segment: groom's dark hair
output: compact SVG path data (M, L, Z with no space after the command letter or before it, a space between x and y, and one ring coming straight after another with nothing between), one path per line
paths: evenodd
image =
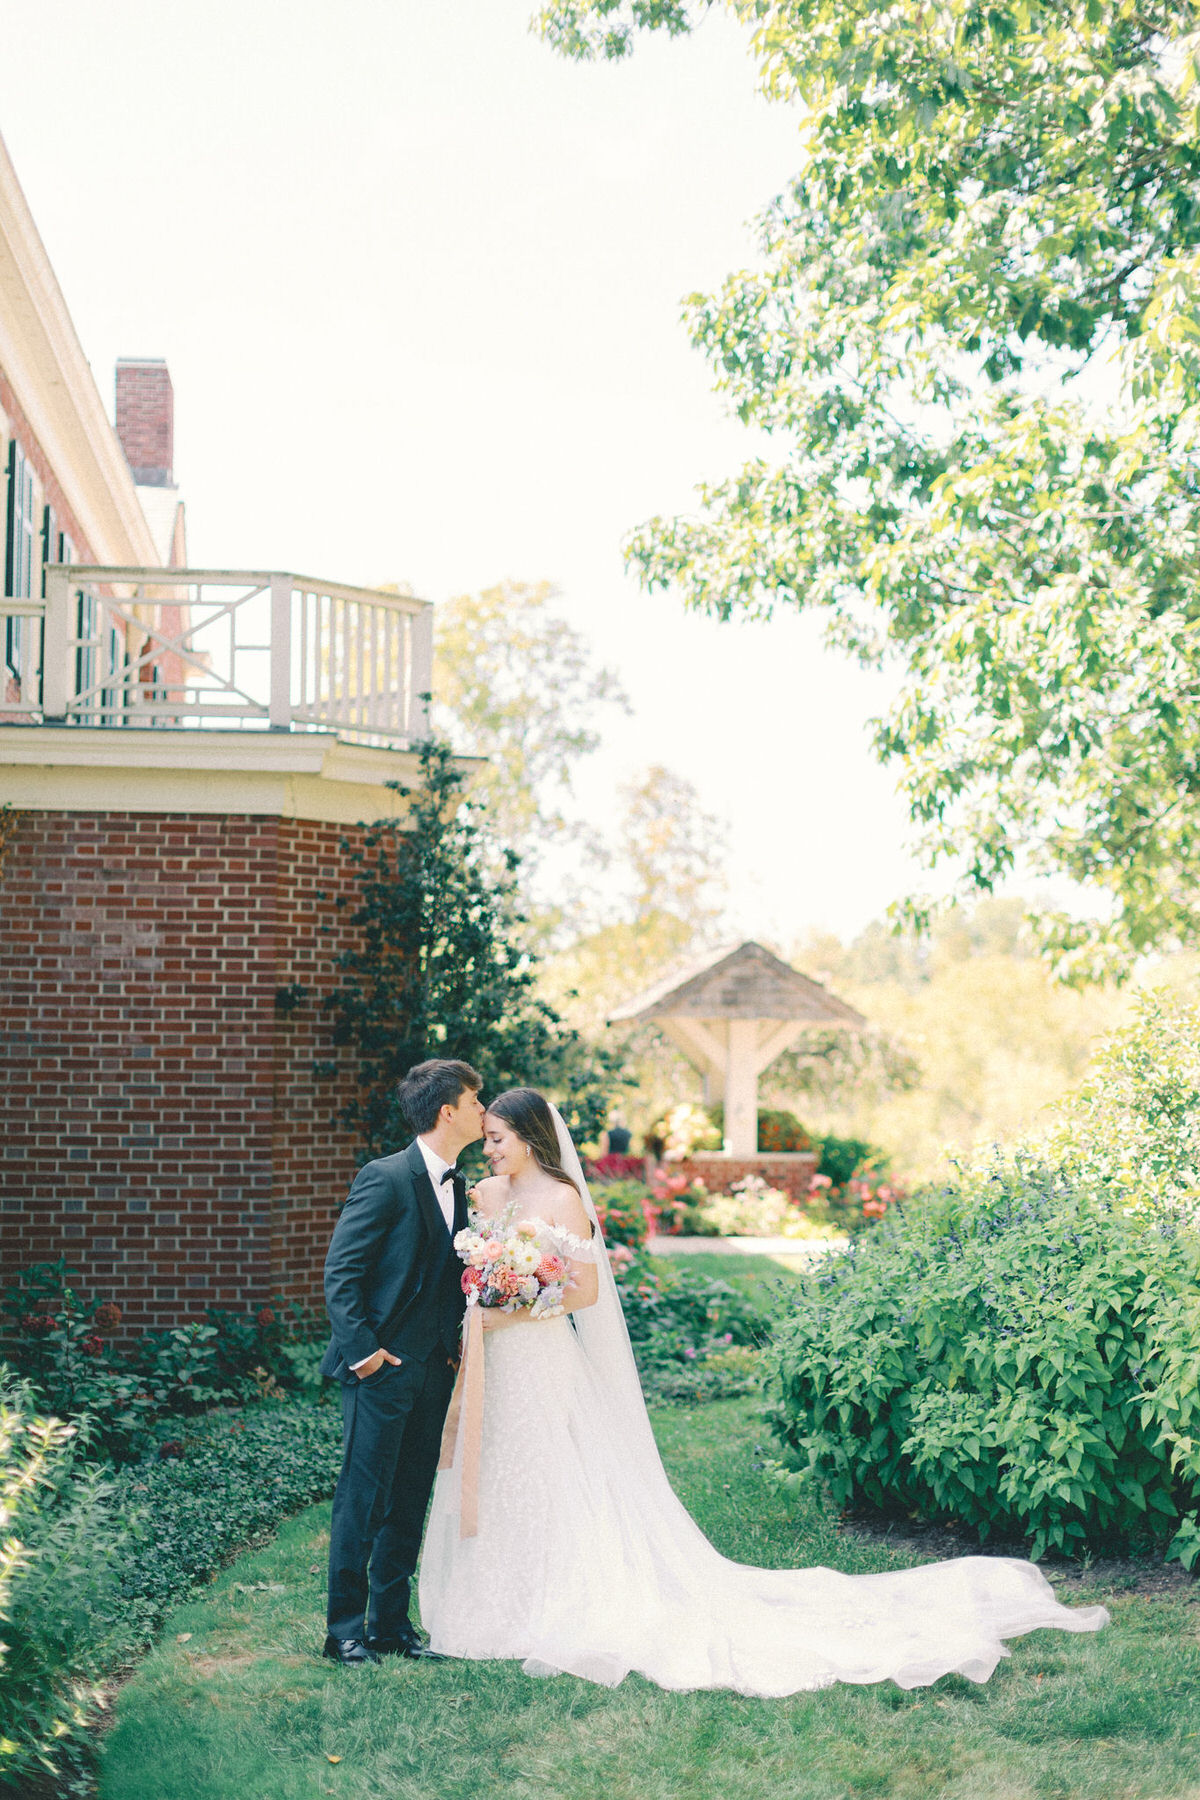
M468 1089L477 1094L483 1085L482 1078L471 1066L460 1060L432 1059L412 1067L397 1085L396 1093L401 1109L414 1131L419 1134L431 1131L435 1127L442 1105L457 1105L461 1094Z

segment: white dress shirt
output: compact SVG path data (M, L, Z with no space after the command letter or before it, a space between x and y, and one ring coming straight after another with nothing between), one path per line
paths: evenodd
M419 1145L448 1230L452 1230L454 1205L453 1184L441 1182L446 1170L454 1166L433 1149L423 1137L418 1136L417 1141Z
M448 1162L422 1137L418 1136L417 1141L419 1145L448 1230L453 1231L454 1194L452 1182L443 1183L441 1179L446 1170L455 1165ZM355 1372L373 1358L369 1357L349 1366Z

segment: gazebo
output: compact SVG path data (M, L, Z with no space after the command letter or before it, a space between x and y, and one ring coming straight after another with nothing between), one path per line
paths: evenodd
M774 1060L814 1028L833 1026L859 1032L868 1025L861 1013L754 941L714 952L681 973L676 972L612 1013L609 1024L650 1022L703 1074L705 1102L724 1104L725 1130L723 1157L750 1164L760 1160L757 1131L758 1080Z

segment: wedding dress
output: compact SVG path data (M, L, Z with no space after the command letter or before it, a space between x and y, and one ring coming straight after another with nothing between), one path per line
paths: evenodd
M983 1682L1008 1653L1003 1640L1043 1627L1094 1632L1108 1621L1104 1608L1064 1608L1036 1566L1018 1559L972 1556L893 1573L851 1576L826 1568L767 1570L730 1562L715 1550L672 1491L657 1453L615 1287L577 1156L556 1113L564 1169L580 1183L598 1249L573 1241L569 1254L598 1263L600 1294L595 1306L485 1335L485 1390L476 1535L461 1537L462 1429L453 1465L438 1475L420 1567L420 1609L433 1649L453 1657L519 1659L530 1676L568 1673L611 1686L634 1670L666 1689L728 1688L750 1695L779 1696L841 1682L925 1685L952 1671Z

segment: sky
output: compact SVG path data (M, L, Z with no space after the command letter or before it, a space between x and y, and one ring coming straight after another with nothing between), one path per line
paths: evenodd
M192 565L288 569L363 584L401 580L433 602L506 579L554 582L566 615L623 682L633 712L603 720L604 743L579 778L580 804L599 829L613 831L619 784L659 761L691 780L705 808L730 823L730 917L738 933L793 944L814 928L850 936L923 877L908 855L905 809L870 752L867 720L886 705L892 678L863 671L822 646L819 620L794 614L767 625L720 625L687 614L675 595L644 595L622 566L621 538L648 515L690 510L696 485L732 472L757 444L724 410L681 322L681 299L754 260L751 219L785 183L797 160L797 116L758 97L743 37L721 14L677 43L649 41L620 66L565 63L527 30L533 0L293 0L287 8L261 1L6 0L0 125L108 407L117 356L165 356L176 388L176 473L187 501Z

